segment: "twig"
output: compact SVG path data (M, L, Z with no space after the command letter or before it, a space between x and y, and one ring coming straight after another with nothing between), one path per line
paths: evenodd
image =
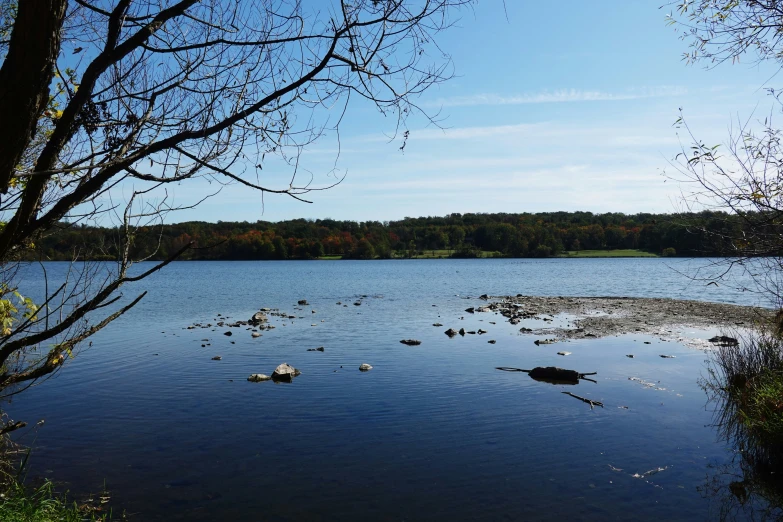
M570 392L565 391L561 392L570 396L578 399L590 405L592 410L594 406L599 406L603 408L604 406L602 402L596 401L591 400L574 394Z

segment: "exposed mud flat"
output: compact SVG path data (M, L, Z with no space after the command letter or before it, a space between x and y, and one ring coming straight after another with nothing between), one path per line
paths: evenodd
M610 297L552 297L530 296L501 297L490 297L491 303L488 308L501 313L514 325L526 319L551 321L551 326L540 328L521 328L524 333L552 336L560 340L606 337L632 333L646 334L669 338L677 337L683 328L707 329L743 329L751 327L758 322L768 320L775 314L771 309L699 301L656 298ZM566 318L568 322L557 319Z

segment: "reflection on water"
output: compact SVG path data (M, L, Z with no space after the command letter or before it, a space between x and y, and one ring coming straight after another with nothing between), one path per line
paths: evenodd
M712 466L702 490L706 497L712 500L716 519L729 521L743 518L756 521L783 519L783 457L779 429L771 423L780 407L781 398L768 385L777 380L769 380L770 372L779 371L782 364L780 346L781 341L777 336L756 332L746 332L729 343L722 343L710 355L705 374L699 383L709 397L709 404L714 408L712 425L716 429L719 439L734 448L734 457L729 464ZM777 410L768 409L768 404Z
M744 520L763 521L776 521L783 520L783 477L779 471L760 470L755 463L738 451L732 462L728 464L710 466L705 483L699 490L710 502L711 518L722 521Z
M73 493L110 488L113 502L143 520L555 520L704 520L710 505L700 492L709 463L729 465L733 456L715 438L697 379L703 368L704 353L663 339L641 334L541 345L494 313L466 314L464 309L484 303L466 296L509 294L674 296L758 304L726 287L694 287L657 259L634 260L512 260L232 263L178 263L144 283L150 291L147 301L101 333L57 377L19 396L9 407L15 419L47 419L39 434L31 462L33 473L63 481ZM275 328L256 338L240 327L225 337L226 327L186 329L190 325L249 318L261 307L279 308L289 314L271 319ZM539 382L522 373L496 371L497 366L524 368L557 366L598 373L577 387ZM269 374L283 361L302 371L291 384L246 381L251 373ZM447 337L446 328L488 331L487 335ZM593 410L561 392L565 390L604 404ZM405 339L422 340L417 347L399 343ZM719 332L689 332L705 339ZM358 371L362 362L374 366L370 372ZM661 360L660 352L677 356Z

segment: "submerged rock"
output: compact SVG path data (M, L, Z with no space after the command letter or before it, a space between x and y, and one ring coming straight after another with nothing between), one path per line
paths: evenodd
M291 382L293 378L301 374L299 370L293 367L286 363L282 363L276 368L272 374L271 379L276 381L287 382Z
M273 378L264 374L251 374L247 379L248 381L253 382L258 382L267 381L272 379Z
M400 343L410 346L416 346L421 344L421 340L409 339L405 339L400 341Z
M311 348L306 350L309 352L317 351L321 352L324 352L325 350L326 349L322 346L317 348Z
M360 365L359 370L362 371L368 371L374 368L369 364L365 363L364 363Z

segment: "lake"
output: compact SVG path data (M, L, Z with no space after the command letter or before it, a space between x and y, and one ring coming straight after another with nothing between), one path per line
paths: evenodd
M685 277L711 260L646 259L430 260L271 262L179 262L124 292L128 298L149 289L143 302L93 338L59 374L15 398L7 409L13 418L46 423L21 441L34 446L30 474L52 478L79 497L108 488L112 504L138 520L714 520L724 507L721 494L711 494L709 486L734 455L711 426L711 411L697 382L704 369L705 352L650 336L632 335L539 346L497 314L466 314L463 309L480 304L479 294L672 297L764 306L756 294L739 290L744 276L718 287ZM532 380L524 373L497 372L495 366L530 367L555 365L595 373L597 383L557 386ZM245 328L186 328L191 324L248 319L261 307L279 308L297 318L270 317L275 328L254 339ZM246 382L250 373L270 373L284 361L303 371L292 383ZM447 328L486 329L488 334L449 338L442 332ZM570 391L603 402L605 407L593 409L561 392ZM26 271L27 284L43 286L39 268L32 266ZM63 277L67 264L46 264L51 281ZM421 339L420 346L404 346L400 339ZM699 338L716 333L693 331L685 334ZM357 370L363 362L374 366L368 373ZM563 348L573 353L565 359L555 354Z

